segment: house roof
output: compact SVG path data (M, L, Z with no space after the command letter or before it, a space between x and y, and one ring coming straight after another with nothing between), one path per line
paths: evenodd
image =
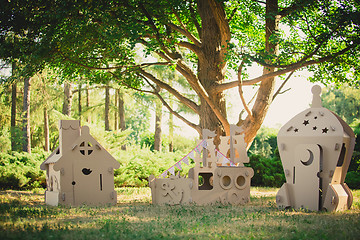
M59 168L64 160L64 156L65 157L71 152L75 150L87 149L89 143L95 154L100 153L104 156L100 157L101 162L107 161L109 165L110 165L115 169L120 167L120 165L118 161L109 153L108 153L106 149L101 146L100 143L95 140L91 135L89 131L89 127L84 125L81 129L81 135L75 140L74 141L72 147L62 154L56 162L55 167L54 165L55 170ZM87 150L82 150L85 151Z
M103 158L100 160L110 161L111 165L115 168L119 168L120 166L119 162L109 153L108 153L106 149L101 146L101 144L92 137L88 126L82 126L81 129L81 135L73 141L72 147L70 147L63 152L60 152L60 148L58 147L54 150L46 160L42 163L40 167L42 170L46 170L45 164L55 163L59 163L66 153L67 152L80 148L82 143L87 143L85 144L86 146L89 142L96 150L101 150L102 154L104 154ZM70 127L71 129L71 126L67 126Z
M60 151L59 146L58 146L40 166L41 171L42 170L46 170L45 165L47 164L54 163L58 161L60 159L61 155Z

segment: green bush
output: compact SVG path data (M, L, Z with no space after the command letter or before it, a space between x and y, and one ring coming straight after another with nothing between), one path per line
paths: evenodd
M8 154L6 153L0 153L0 189L27 190L40 187L46 187L45 172L40 169L40 165L45 159L44 152L41 152L29 154L24 152L20 153L16 152L12 152Z
M131 146L133 147L128 147L126 151L120 151L112 152L112 154L120 163L120 168L115 170L115 187L122 187L126 186L131 187L144 187L148 186L148 177L152 174L158 176L184 157L188 153L184 153L180 151L163 153L164 152L151 151L149 147L147 148L141 148L137 146ZM190 167L183 163L183 168L181 172L182 175L186 174Z
M249 150L249 154L253 154L262 156L263 157L270 158L274 156L275 151L277 147L277 134L279 130L274 128L262 127L259 131L254 140Z
M153 143L152 134L142 135L143 147L129 144L126 151L120 150L120 145L123 144L126 133L119 133L114 131L100 137L101 142L109 141L110 143L105 144L106 148L111 149L110 152L120 163L120 168L115 170L115 187L144 187L148 186L148 178L151 174L158 176L184 157L192 148L196 146L196 141L178 136L174 136L174 146L175 152L167 152L166 136L163 147L165 148L164 152L151 151L151 146ZM9 189L26 190L41 187L46 187L45 175L45 171L40 170L40 165L50 153L38 151L31 154L14 152L8 153L0 153L0 189ZM254 168L254 175L251 181L253 186L258 186L281 187L285 180L283 169L274 137L274 133L270 133L267 137L267 133L259 137L259 145L252 147L253 151L259 154L250 154L250 163L244 165ZM360 188L360 144L358 140L356 144L355 149L345 182L353 189ZM183 169L180 171L182 175L187 174L189 169L193 164L188 165L182 164ZM358 123L352 126L356 135L359 136L360 132L360 124ZM276 149L271 151L271 154L267 151L261 154L263 149Z
M351 126L355 134L355 136L357 140L354 149L354 153L353 153L349 168L345 181L350 188L355 189L360 189L360 120L357 120L351 124Z
M110 150L111 154L120 162L120 168L115 170L115 187L123 187L127 186L136 187L144 187L148 186L148 178L151 174L158 176L187 154L180 151L178 151L171 153L154 152L147 148L141 148L135 145L136 146L128 146L127 151L117 150L119 149ZM6 153L0 153L0 189L29 190L41 187L45 188L46 184L45 171L40 170L40 165L50 153L41 151L30 154L24 152L20 153L16 152ZM190 166L183 164L182 175L188 172Z
M351 171L347 173L345 181L346 183L349 187L349 188L354 189L359 189L360 187L360 172Z
M244 165L253 168L254 172L254 176L251 180L251 185L254 186L278 187L281 187L284 182L285 182L285 178L281 161L279 157L278 151L276 148L275 156L271 158L267 158L259 155L254 154L250 155L250 162Z
M193 137L191 138L186 137L175 134L173 137L173 148L174 152L178 151L187 152L191 151L197 144L197 139ZM154 133L148 132L146 132L141 135L140 144L141 148L150 148L153 152L154 148ZM169 148L169 136L165 135L162 135L162 146L163 152L167 152Z

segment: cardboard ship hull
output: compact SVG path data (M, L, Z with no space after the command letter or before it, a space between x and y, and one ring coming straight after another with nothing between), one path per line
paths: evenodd
M214 171L197 171L194 168L189 171L189 178L183 178L178 176L167 178L156 178L152 175L149 179L149 183L152 193L152 203L161 205L168 204L166 205L189 204L204 205L222 203L220 204L241 205L250 202L250 188L251 178L254 173L252 168L244 167L230 167L223 166L214 168Z

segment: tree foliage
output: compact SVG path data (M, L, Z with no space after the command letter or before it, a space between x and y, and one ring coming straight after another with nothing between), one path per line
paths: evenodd
M312 81L358 84L360 24L359 2L354 0L319 1L315 0L274 0L260 1L244 0L240 1L192 0L183 1L171 0L144 1L138 0L106 1L43 1L3 0L1 5L0 32L0 57L4 59L20 59L28 69L36 70L42 67L44 63L55 66L68 74L80 72L97 76L110 75L129 88L135 88L143 92L155 94L171 112L200 133L202 128L206 128L229 134L229 124L227 117L224 91L231 88L239 88L239 98L247 115L236 123L244 129L246 142L252 142L264 119L272 100L281 90L275 91L275 77L288 74L287 82L293 72L306 68L315 73ZM151 65L165 65L174 69L185 78L189 87L184 91L168 84L162 79L157 77L150 69ZM192 122L170 107L164 98L156 93L156 87L164 89L199 116L199 122ZM243 94L245 87L250 85L258 88L257 94L253 103L249 105ZM156 56L162 60L135 59L135 48L139 44L148 56ZM249 73L253 65L263 66L263 72L251 79ZM233 81L230 69L236 70L238 79ZM187 98L186 91L197 95L196 99Z
M355 134L356 142L352 158L346 178L346 182L350 188L359 188L360 184L360 143L359 139L360 135L360 90L357 88L351 88L346 85L340 86L342 87L330 86L326 87L321 96L322 100L322 105L327 108L334 112L347 122L352 128Z
M332 86L328 86L323 92L321 97L322 99L323 106L329 109L334 112L342 118L349 124L353 123L356 120L360 118L360 88L352 88L347 85L345 85L341 87Z

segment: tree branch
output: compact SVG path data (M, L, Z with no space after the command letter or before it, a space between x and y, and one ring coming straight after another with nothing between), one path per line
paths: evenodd
M242 115L245 111L244 109L239 113L239 117L238 120L239 118L237 125L240 126L242 121L245 121L242 119ZM250 100L247 104L249 106L255 99L258 93L259 89L258 89L255 94L254 94Z
M146 77L142 76L147 83L155 90L152 92L151 93L157 96L165 107L170 111L170 113L174 114L174 115L185 123L189 126L193 128L200 134L201 134L201 130L200 126L193 123L188 120L182 116L177 112L172 109L169 105L159 93L153 85L148 81Z
M126 86L129 88L139 92L153 94L157 96L165 107L173 114L189 126L193 128L200 134L201 134L201 130L200 126L193 123L188 120L182 116L177 112L172 109L169 105L162 97L158 92L154 86L150 84L146 77L142 76L145 80L154 90L154 91L143 90L141 89L135 88L131 86L124 82L114 74L115 73L110 72L114 78L115 78L120 81Z
M141 89L135 88L128 84L118 77L115 73L111 72L109 72L112 76L127 87L127 88L132 89L136 91L138 91L144 93L150 93L152 94L153 92L147 90L143 90Z
M185 97L176 90L166 83L163 82L159 80L151 74L147 72L140 68L138 72L142 75L141 76L150 80L156 84L160 87L165 89L170 93L176 97L180 102L187 106L191 109L196 113L199 114L199 107L196 103Z
M191 19L194 24L196 28L200 38L201 38L201 35L202 29L198 21L197 20L195 12L191 4L190 4L189 8L190 14Z
M178 26L170 22L169 24L169 28L170 27L177 31L185 36L197 46L200 47L201 45L200 41L191 33L188 30L181 20L177 13L176 13L174 9L173 12L177 19L181 25L181 28Z
M308 4L309 2L308 0L304 1L304 0L300 1L294 1L294 3L290 6L286 8L283 8L278 14L280 15L280 19L287 16L292 13L296 11L297 10L303 10L304 6Z
M91 70L111 70L120 69L124 67L125 66L121 66L105 67L100 67L90 66L86 64L78 62L74 60L69 57L65 56L60 50L56 50L61 56L65 60L66 60L77 65L85 68Z
M321 47L328 39L329 38L326 38L319 42L319 43L314 50L310 53L304 56L298 61L297 62L285 65L271 64L266 62L262 62L260 61L256 58L252 56L248 55L246 56L248 57L255 62L265 67L283 68L286 68L291 67L295 65L298 65L304 62L308 59L314 56Z
M354 47L355 44L351 44L353 45L347 47L340 51L334 54L324 57L318 59L310 60L305 62L301 62L284 69L276 71L257 77L250 80L243 81L243 86L250 85L252 85L271 78L284 74L289 72L298 70L298 69L312 65L319 64L330 60L336 57L345 53ZM234 81L232 82L224 83L219 85L215 87L215 92L221 92L234 87L238 86L238 81Z
M56 52L59 52L62 57L66 60L77 65L85 68L91 70L108 70L106 71L120 69L126 69L120 72L123 73L128 71L131 69L141 68L146 67L158 65L173 65L173 63L169 62L161 62L145 63L134 65L124 65L120 66L104 67L100 67L90 66L86 64L78 62L74 60L69 57L65 56L62 52L58 51Z
M200 41L194 37L191 33L170 22L170 23L165 24L174 30L185 36L197 46L200 47L201 45Z
M192 44L188 42L181 42L183 41L176 43L178 46L184 47L188 49L193 51L196 55L201 56L199 55L204 56L201 48L196 45Z
M274 99L275 99L277 95L281 94L280 92L281 90L288 81L295 71L295 70L291 72L284 81L273 96L272 101L274 101Z
M243 95L242 86L242 78L241 76L242 72L242 68L244 64L244 59L239 66L238 69L238 89L240 97L241 100L244 107L244 108L248 114L248 115L253 122L254 119L250 109L249 108L247 104Z
M197 77L191 70L187 65L180 60L178 60L176 66L177 71L178 71L186 78L190 85L199 96L203 97L208 104L210 106L214 113L222 124L225 130L226 134L230 135L230 125L225 116L221 113L220 109L216 106L209 95L201 84ZM166 60L171 60L164 53L157 51L159 52L156 52L159 56ZM142 44L147 44L147 42L143 40Z
M176 65L176 69L178 72L184 76L190 85L198 95L200 95L200 91L198 89L196 82L198 82L198 78L188 66L180 60L178 60ZM164 53L160 51L155 51L156 54L160 57L167 61L172 61L172 59ZM145 40L141 39L140 38L140 42L145 46L149 46L149 45Z
M144 14L148 19L148 23L147 25L151 27L155 33L154 37L155 37L160 46L160 47L168 56L174 60L177 59L181 58L178 53L174 53L170 51L169 50L161 40L161 35L152 18L152 17L143 4L140 4L140 7Z

